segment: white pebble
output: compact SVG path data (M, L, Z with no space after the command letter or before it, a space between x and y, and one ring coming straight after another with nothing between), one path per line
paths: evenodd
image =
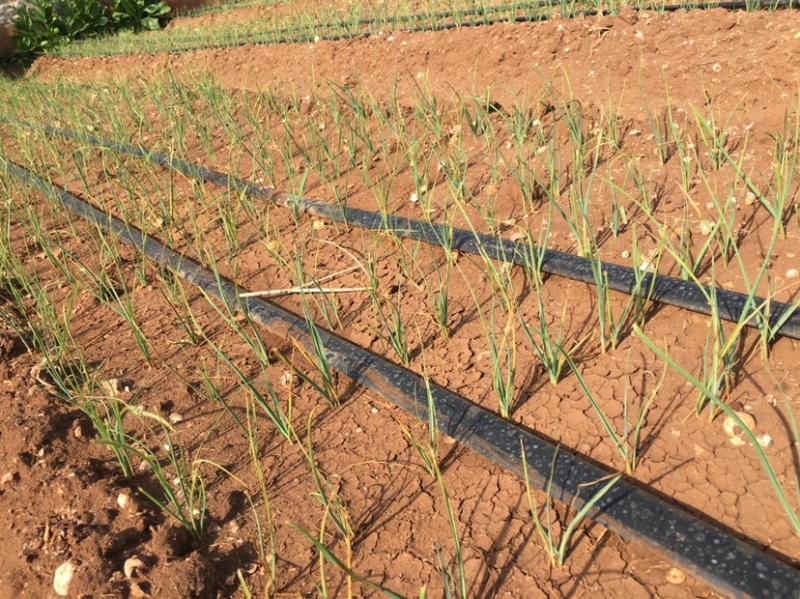
M786 277L790 279L798 278L799 275L800 277L800 271L798 271L798 269L793 268L786 271Z
M710 221L708 222L704 220L700 224L700 229L702 236L709 236L712 230L715 225L715 221Z
M284 371L282 375L280 380L283 387L288 389L293 388L298 386L300 382L298 375L289 371Z

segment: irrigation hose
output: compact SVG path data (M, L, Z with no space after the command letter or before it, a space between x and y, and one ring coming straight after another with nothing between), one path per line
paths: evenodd
M304 213L368 230L390 233L405 238L441 246L447 241L451 248L460 252L480 255L526 267L539 260L542 272L595 285L596 280L591 259L556 250L538 247L450 226L352 208L310 199L294 199L284 192L261 186L169 156L143 148L47 125L42 126L16 120L0 119L31 129L43 130L47 134L92 144L101 148L146 159L165 168L172 169L188 177L215 184ZM744 321L751 327L769 326L769 338L780 335L800 340L800 301L790 304L750 296L744 293L714 287L655 273L642 273L634 268L601 261L602 273L609 288L620 293L639 296L651 301L678 307L710 316L716 311L720 318L737 323ZM755 312L768 313L766 322Z
M523 479L522 447L533 485L544 490L549 483L552 497L566 504L574 503L578 509L604 485L609 473L440 386L426 382L423 378L323 329L317 329L330 364L337 371L423 421L428 421L429 394L434 406L440 431ZM770 555L642 489L621 478L594 506L588 516L629 542L644 544L715 589L734 597L796 598L800 583L800 572ZM113 235L208 294L247 314L271 333L290 340L313 352L314 344L304 319L265 300L258 298L241 299L239 294L246 291L226 278L217 276L193 260L169 248L149 235L13 163L0 159L0 164L6 173L41 191L81 218Z

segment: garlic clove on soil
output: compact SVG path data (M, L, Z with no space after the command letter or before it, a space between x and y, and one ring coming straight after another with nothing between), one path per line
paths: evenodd
M129 494L123 492L118 494L117 501L118 506L123 509L126 509L130 503L131 499Z
M671 584L676 585L682 584L686 579L686 575L680 570L676 568L672 568L667 572L666 577L667 581Z
M283 388L291 389L297 387L300 383L300 379L298 375L289 371L284 371L282 375L280 381Z
M68 596L69 592L69 587L74 575L76 568L75 564L70 561L66 561L57 568L54 574L53 588L59 596Z
M136 556L133 556L125 561L123 568L123 571L126 577L130 579L137 575L138 571L145 568L146 564Z
M727 415L723 422L723 429L732 444L736 446L743 446L746 442L743 438L744 431L731 415ZM747 429L754 431L756 427L756 422L754 417L750 414L740 411L733 412Z

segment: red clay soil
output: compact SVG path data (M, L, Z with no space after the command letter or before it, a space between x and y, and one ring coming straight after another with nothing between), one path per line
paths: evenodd
M0 436L1 514L0 597L50 597L55 567L69 559L78 566L70 597L241 597L235 573L240 569L256 595L320 596L317 552L288 522L317 534L322 516L302 448L280 441L265 422L259 450L269 489L279 559L274 589L257 555L255 529L245 491L259 501L249 453L221 408L199 399L208 348L187 344L158 289L161 275L149 266L145 284L133 285L136 257L122 252L155 356L148 366L128 334L115 334L120 318L86 294L77 297L72 319L87 355L107 377L122 380L114 392L165 418L173 415L190 448L239 477L208 466L209 521L207 537L196 543L137 494L135 486L149 481L123 481L109 460L108 448L93 443L90 422L67 403L56 399L35 368L40 358L28 354L9 329L1 337ZM329 82L361 86L377 98L387 97L396 82L399 103L409 105L421 78L442 98L490 89L492 98L505 108L522 97L536 98L543 83L552 80L592 110L606 105L609 92L630 129L647 130L642 98L659 114L669 104L688 112L711 101L725 116L736 109L730 131L751 132L750 152L764 162L773 146L769 134L782 130L786 111L797 110L800 45L800 12L738 14L718 10L661 15L648 13L414 34L397 33L350 41L198 51L186 54L82 59L40 58L28 75L41 81L134 79L157 80L169 69L180 78L211 71L228 89L275 89L300 96L316 93ZM293 391L298 431L313 413L315 457L347 502L356 532L353 570L408 597L427 585L430 597L442 596L435 546L451 555L452 544L441 491L422 466L403 429L426 434L414 420L369 394L351 389L342 405L331 409L305 383ZM484 459L444 441L442 469L462 540L470 597L714 597L716 592L674 570L656 555L592 525L583 526L564 567L549 567L531 518L522 483ZM695 397L672 372L665 380L645 429L651 442L633 478L704 517L796 564L800 559L800 540L791 529L751 448L732 446L719 423L689 417ZM463 280L453 278L453 336L441 339L425 318L417 318L426 367L434 380L491 409L493 405L485 339ZM532 375L513 420L613 469L616 455L573 376L553 387ZM773 387L757 352L749 353L733 398L774 440L768 451L782 482L792 485L798 468L783 404L763 391ZM663 366L628 341L609 354L585 356L580 369L609 416L618 419L628 377L647 390ZM668 343L671 355L682 364L697 364L707 335L707 318L664 307L647 322L648 335ZM334 247L362 247L356 234L276 215L276 226L298 238L331 241L306 266L332 273L353 263ZM252 245L243 252L240 264L246 286L257 289L292 286L291 274L277 267L263 248ZM250 375L258 365L199 295L188 291L200 323ZM544 292L552 305L569 306L572 323L587 323L593 311L585 285L549 278ZM370 330L368 302L340 299L345 326L340 333L379 353L393 355ZM790 398L800 397L796 341L781 339L767 362ZM796 301L798 293L782 275L797 265L800 250L795 223L772 262L781 301ZM29 248L20 255L38 267L43 280L59 279L39 248ZM328 596L346 596L346 581L339 570L328 565ZM90 265L96 259L84 239L69 238L64 245ZM424 301L410 287L405 312L425 313ZM382 266L381 285L387 290L401 282L401 275ZM480 269L463 260L464 279L480 281ZM134 555L144 562L129 579L122 567ZM556 229L553 244L569 251L568 231ZM279 390L283 368L279 361L269 367L269 376ZM199 143L189 148L188 159L210 162ZM610 239L602 248L610 258L626 247ZM288 340L267 339L269 346L290 352ZM286 297L278 302L299 313L299 299ZM353 206L369 207L368 194L354 195ZM221 232L209 230L209 244L224 244ZM345 555L344 544L328 535L336 554ZM768 227L754 207L753 229ZM191 195L191 185L178 181L177 194ZM119 506L120 493L132 496L132 506ZM410 368L422 372L422 358L416 354ZM379 596L357 584L356 596ZM643 161L656 160L642 140ZM231 376L221 383L224 391L236 387ZM361 284L356 273L341 284ZM502 208L513 216L513 197ZM320 199L332 199L311 182ZM756 263L758 242L747 259Z
M244 89L268 88L295 89L303 96L328 80L338 84L356 80L375 93L384 92L400 78L400 92L408 92L415 77L422 72L436 92L481 92L489 87L500 104L513 97L532 96L557 73L565 73L575 97L585 104L605 104L608 90L621 102L620 110L631 117L643 115L640 91L651 98L654 112L664 108L666 86L675 105L705 105L706 94L726 112L742 101L736 115L767 131L782 127L783 115L767 110L776 98L796 96L797 70L794 59L800 51L800 18L793 12L747 14L720 10L665 14L629 12L618 18L604 17L553 21L539 24L518 24L430 33L396 33L357 40L310 44L213 49L182 54L136 55L78 60L46 56L38 61L30 73L43 80L74 76L87 80L99 80L121 76L153 77L165 72L206 71L219 76L226 87Z

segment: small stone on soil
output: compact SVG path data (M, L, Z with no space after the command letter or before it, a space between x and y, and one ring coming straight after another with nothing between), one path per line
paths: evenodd
M676 568L671 568L666 576L667 581L672 584L677 585L682 584L686 579L686 575L680 570Z

